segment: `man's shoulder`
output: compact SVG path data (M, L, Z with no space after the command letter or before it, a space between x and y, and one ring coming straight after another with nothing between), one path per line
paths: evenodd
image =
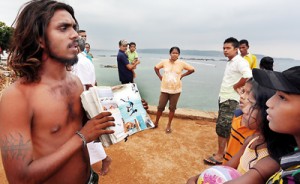
M121 55L125 54L126 56L126 52L119 50L118 51L118 56L120 54Z
M233 63L235 63L237 65L241 65L248 64L248 61L243 57L239 55L237 55L232 59Z
M127 56L126 53L119 50L117 56L118 58L122 58Z
M246 59L240 55L235 55L237 56L233 57L232 61L238 61L242 60L246 61Z
M14 100L22 100L26 99L24 97L28 94L28 90L31 90L31 86L36 85L36 84L31 83L27 83L26 84L25 79L20 78L12 84L7 87L2 91L2 95L1 99ZM30 91L29 93L31 94Z
M81 53L79 53L78 56L78 63L82 62L83 64L86 64L84 63L83 62L91 62L86 56L85 54Z
M249 53L250 57L254 58L252 59L257 59L256 55Z

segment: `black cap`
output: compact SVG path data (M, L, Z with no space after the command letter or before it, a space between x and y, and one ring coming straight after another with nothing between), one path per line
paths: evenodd
M289 93L300 94L300 66L296 66L281 72L272 71L266 70L256 69L252 69L253 77L260 85L273 89Z

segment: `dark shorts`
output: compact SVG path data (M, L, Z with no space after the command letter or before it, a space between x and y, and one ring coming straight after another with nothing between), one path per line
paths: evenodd
M87 183L88 184L98 184L99 177L97 173L95 173L91 168L91 175Z
M129 80L125 81L121 81L122 85L123 84L133 83L133 80Z
M218 104L219 105L218 118L216 122L216 132L218 136L225 138L229 138L230 134L231 127L232 121L234 115L234 111L238 108L238 102L234 100L228 100Z
M161 92L159 102L158 108L157 106L158 111L162 111L161 112L165 110L165 107L168 101L169 101L169 110L171 111L175 111L177 107L177 103L180 96L180 93L173 94L169 94L167 93Z

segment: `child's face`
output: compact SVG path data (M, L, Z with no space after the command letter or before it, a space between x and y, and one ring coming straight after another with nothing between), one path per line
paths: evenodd
M243 114L242 120L244 123L242 124L245 124L248 128L253 130L258 128L257 119L258 110L255 107L256 102L254 97L252 93L251 92L248 96L248 98L246 100L248 101L247 105L245 105L243 109L242 108Z
M252 84L248 82L247 82L243 88L242 86L242 89L240 93L240 103L239 105L241 110L243 111L243 107L244 109L249 103L249 99L248 101L249 95L250 93L252 88Z
M136 50L136 46L135 45L131 45L129 48L131 52L134 52Z
M300 132L300 125L299 127L300 119L300 95L293 94L289 94L279 91L277 91L275 95L274 95L268 100L266 104L269 108L267 110L268 115L267 118L269 121L269 127L274 131L280 133L291 134L289 135L299 136Z

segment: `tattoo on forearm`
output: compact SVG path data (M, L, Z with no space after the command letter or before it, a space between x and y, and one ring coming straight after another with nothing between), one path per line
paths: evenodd
M1 141L1 148L3 159L20 159L24 160L27 153L30 151L31 147L30 142L31 144L31 140L29 140L25 141L23 135L19 133L18 134L14 136L15 135L10 134L2 137L0 141Z

